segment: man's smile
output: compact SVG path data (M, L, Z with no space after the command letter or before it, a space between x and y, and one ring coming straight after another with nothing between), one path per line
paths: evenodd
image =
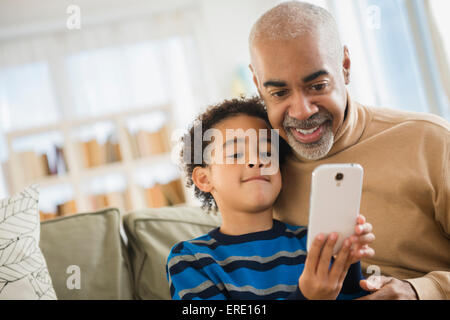
M325 124L323 122L321 125L308 129L290 128L290 130L292 134L299 142L307 144L310 143L316 142L322 137L324 129L323 128Z

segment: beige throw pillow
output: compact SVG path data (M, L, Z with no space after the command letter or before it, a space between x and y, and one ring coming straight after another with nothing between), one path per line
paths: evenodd
M173 207L165 207L153 209L147 209L137 210L129 214L124 217L124 228L128 238L128 248L133 268L135 294L137 299L159 299L166 300L171 299L168 281L166 275L166 264L169 253L172 246L181 241L192 239L207 233L220 225L222 216L214 214L207 214L197 207L181 206L175 206Z

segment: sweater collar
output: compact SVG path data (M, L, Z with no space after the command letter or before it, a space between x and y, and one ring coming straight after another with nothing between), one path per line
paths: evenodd
M364 107L357 102L352 100L347 91L347 105L346 110L347 114L344 121L338 129L335 135L333 146L327 155L321 159L326 159L336 154L357 143L361 137L364 132L365 127L368 120L368 113L364 111ZM309 160L302 158L300 158L293 153L294 157L297 161L304 162L313 162L317 160Z

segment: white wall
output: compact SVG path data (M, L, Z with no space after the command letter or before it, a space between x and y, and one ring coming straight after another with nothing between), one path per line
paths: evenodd
M202 72L206 80L205 102L210 103L229 97L231 93L231 82L239 64L247 65L249 61L247 38L252 25L261 14L279 2L275 0L160 0L155 1L141 0L44 0L37 1L20 0L0 0L0 41L6 41L23 36L31 36L44 32L50 32L66 29L67 7L72 4L78 5L81 10L82 27L112 21L118 21L170 10L181 10L193 7L197 9L199 20L195 27L201 56Z
M261 14L273 6L278 1L272 0L229 0L225 1L219 0L202 0L201 5L203 20L200 40L202 45L202 58L205 63L207 78L214 81L215 87L211 89L212 92L211 101L217 101L231 96L231 83L235 75L236 69L241 63L246 66L250 63L248 48L248 35L253 24Z
M247 39L252 25L261 14L279 2L278 0L129 0L43 0L36 1L21 0L0 0L0 42L7 42L22 37L31 37L40 35L50 32L66 31L66 24L68 16L67 9L68 5L79 5L81 12L81 28L113 21L117 22L149 16L155 13L193 8L198 18L195 29L200 57L200 71L205 79L204 88L198 90L203 97L198 107L200 112L207 105L231 97L231 85L239 66L247 66L249 62ZM0 199L7 195L0 169Z

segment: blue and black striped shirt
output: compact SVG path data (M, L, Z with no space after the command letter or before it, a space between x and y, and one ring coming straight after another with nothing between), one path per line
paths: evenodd
M292 226L274 219L273 226L270 230L235 236L225 235L216 228L207 234L192 240L180 242L173 247L169 255L166 268L172 299L209 299L216 300L229 299L233 300L268 299L305 299L298 287L298 280L303 270L306 257L306 243L307 229L303 227ZM359 287L359 280L363 279L359 262L351 265L338 299L353 299L367 294Z

